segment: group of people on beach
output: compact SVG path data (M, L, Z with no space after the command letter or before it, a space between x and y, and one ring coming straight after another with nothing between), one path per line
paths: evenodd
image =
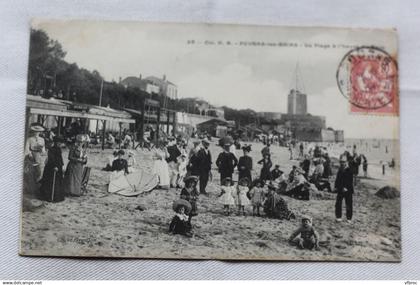
M273 166L270 142L267 141L261 151L261 160L256 162L262 166L259 175L253 178L254 164L251 156L252 146L246 144L242 146L238 140L227 137L219 141L222 150L214 161L221 178L216 197L224 215L229 216L235 212L237 215L246 216L248 211L252 206L252 215L285 220L296 219L297 214L290 210L283 195L303 200L309 200L311 190L336 192L335 216L338 222L342 220L342 200L346 205L346 217L348 222L352 222L353 210L353 196L356 171L364 158L354 150L352 154L345 152L340 156L340 165L332 188L329 180L332 175L331 163L327 150L317 146L312 150L302 150L299 165L294 165L287 176L277 163ZM200 195L208 197L207 184L213 179L212 172L213 159L209 147L211 143L208 138L194 141L192 148L188 150L188 142L179 136L159 141L156 147L151 149L153 162L152 173L158 177L158 187L164 189L181 188L179 199L173 202L173 208L176 213L169 226L169 231L174 234L193 235L192 218L198 215L198 205ZM69 147L68 163L64 172L61 148L64 141L56 136L45 138L41 135L46 131L41 124L31 124L31 134L26 143L25 183L27 187L38 188L42 200L53 202L63 201L65 196L81 196L86 182L87 147L90 142L86 135L76 135L74 141ZM135 150L126 150L120 149L113 152L103 170L127 174L135 172ZM306 216L302 218L300 227L290 236L290 242L302 248L318 248L318 238L310 217ZM243 155L238 158L237 152L242 150ZM236 168L239 175L233 178Z
M223 213L227 216L232 215L232 208L239 215L245 216L248 208L252 206L253 216L261 216L262 208L266 217L289 220L296 218L296 214L288 208L287 201L281 196L285 195L299 199L309 200L310 184L318 191L325 190L336 193L335 213L337 222L342 222L342 202L345 201L347 222L351 224L353 215L353 200L355 168L357 154L354 149L353 155L345 151L339 158L340 162L333 189L330 185L330 178L332 171L328 154L317 148L311 153L304 154L299 166L293 166L287 177L277 164L272 170L270 143L266 143L261 152L263 158L257 163L262 165L260 173L256 179L252 180L253 161L250 155L252 145L245 145L241 147L237 141L221 140L219 143L224 150L218 155L215 163L220 175L220 191L217 197L219 203L223 208ZM208 195L205 190L208 176L211 176L211 155L208 149L209 140L205 139L200 143L195 145L187 165L193 165L196 172L185 176L185 185L178 200L174 201L173 208L176 212L170 224L169 231L175 234L192 235L192 228L191 221L193 217L198 215L197 206L200 194ZM318 247L318 235L313 227L311 217L305 215L301 220L301 225L289 238L290 243L302 248L312 249ZM196 170L202 161L201 155L195 157L203 148L210 158L205 164L206 168L201 166L202 172ZM242 147L243 154L238 160L234 151ZM234 181L233 176L235 167L238 171L238 179ZM200 176L203 172L208 174L204 176L204 183L200 183ZM196 186L200 184L199 191Z
M66 196L81 196L87 184L88 168L85 168L88 158L87 153L88 140L87 135L80 134L75 136L74 142L69 145L68 163L64 171L64 164L62 154L62 146L65 142L63 137L53 135L49 132L40 124L35 123L30 126L30 133L25 145L24 178L24 187L25 193L32 197L51 202L60 202L64 200Z

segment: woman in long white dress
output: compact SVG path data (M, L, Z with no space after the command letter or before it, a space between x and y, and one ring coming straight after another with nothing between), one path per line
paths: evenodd
M169 171L168 164L166 160L169 156L169 154L166 147L166 143L162 141L162 142L159 143L159 147L154 150L153 155L152 157L154 161L153 170L152 169L153 174L157 174L157 175L159 179L159 187L165 189L169 189L170 180L169 179Z

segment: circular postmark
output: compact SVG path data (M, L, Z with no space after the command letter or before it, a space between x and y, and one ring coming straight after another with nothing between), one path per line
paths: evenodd
M337 83L340 91L349 101L353 105L362 109L372 110L379 109L391 104L397 95L398 89L398 67L396 61L387 52L380 48L372 46L362 46L351 50L345 54L338 67L336 75Z

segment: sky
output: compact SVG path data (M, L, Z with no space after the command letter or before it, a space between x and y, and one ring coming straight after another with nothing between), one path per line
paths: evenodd
M194 24L157 24L134 22L66 21L36 20L32 21L32 27L45 30L51 38L59 41L67 53L65 59L70 63L74 62L86 69L99 71L106 80L116 80L130 76L164 76L178 86L178 97L200 97L217 106L227 106L238 109L252 108L256 111L279 112L287 112L287 95L295 83L295 69L299 66L299 86L308 96L308 112L314 115L326 116L327 127L344 130L347 138L398 138L399 122L398 117L392 116L363 115L350 113L349 101L339 92L336 81L336 72L341 59L353 46L374 45L385 48L391 55L397 52L396 36L392 31L386 30L314 28ZM295 47L277 46L267 46L267 43L294 43ZM265 46L241 45L241 42L264 42Z

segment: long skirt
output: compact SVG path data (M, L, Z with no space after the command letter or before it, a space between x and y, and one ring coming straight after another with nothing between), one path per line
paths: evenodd
M159 186L164 187L165 187L169 186L170 182L169 175L169 171L167 162L163 160L155 160L154 163L152 173L157 175L159 179Z
M39 152L32 152L33 160L33 164L35 176L36 181L40 181L43 176L43 173L45 165L46 156Z
M251 172L250 170L242 170L240 171L239 172L238 181L243 178L247 178L249 179L249 183L252 183L252 179Z
M54 172L54 168L47 165L44 170L43 177L41 181L41 186L40 190L42 195L42 199L46 201L53 202L59 202L64 200L65 195L63 185L63 175L62 171Z
M81 186L82 186L83 167L83 163L77 162L69 161L65 174L64 181L64 187L66 195L81 196L82 192Z
M24 177L23 186L24 194L28 195L32 197L35 197L39 195L38 190L39 192L39 185L37 181L37 170L33 164L34 164L32 159L30 159L27 155L24 160Z

